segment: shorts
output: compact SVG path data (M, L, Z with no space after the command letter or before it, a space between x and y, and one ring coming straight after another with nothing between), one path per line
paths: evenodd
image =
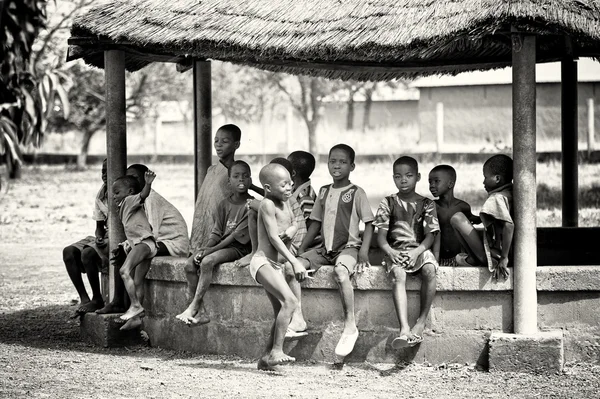
M94 236L89 236L83 239L82 239L75 243L68 245L79 250L81 255L84 249L88 247L94 249L101 261L101 265L99 265L99 272L106 274L108 273L109 260L108 257L108 238L109 237L105 236L105 241L107 245L99 248L96 244L96 240ZM79 263L81 273L86 273L85 269L81 263Z
M433 264L437 273L439 265L433 254L430 250L425 250L417 259L414 266L410 269L402 268L408 273L415 273L419 271L425 264L429 263ZM388 255L385 255L383 259L382 263L386 268L387 273L389 273L396 267L402 267L397 264L392 262Z
M340 265L345 267L350 275L354 274L354 269L357 263L359 249L354 247L345 248L340 251L328 251L323 246L309 251L297 256L298 257L308 261L309 265L308 269L317 271L322 265Z
M256 282L260 284L256 279L258 271L261 267L269 265L283 274L284 265L278 262L272 260L263 255L254 255L251 260L249 266L249 270L252 277Z

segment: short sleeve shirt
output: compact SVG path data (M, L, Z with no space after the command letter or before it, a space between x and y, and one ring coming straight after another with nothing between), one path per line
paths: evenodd
M349 184L348 186L340 188L333 188L332 185L323 186L320 190L314 205L310 218L317 221L321 222L321 232L324 244L327 251L339 251L345 248L356 247L360 247L362 243L359 234L360 222L368 223L373 221L374 217L367 196L363 189L353 184Z
M232 234L239 233L235 240L242 244L248 244L250 240L248 229L248 211L246 207L246 201L239 204L233 202L230 197L220 202L217 207L215 217L215 224L211 233L210 238L220 242Z
M143 202L140 193L125 197L119 205L119 215L122 222L127 239L130 243L133 246L147 238L154 238L151 225L150 224L143 208Z
M435 203L430 199L423 197L415 201L405 201L399 198L397 194L392 194L382 200L376 213L374 224L377 228L387 230L387 240L391 247L395 249L410 249L418 247L428 233L440 232Z

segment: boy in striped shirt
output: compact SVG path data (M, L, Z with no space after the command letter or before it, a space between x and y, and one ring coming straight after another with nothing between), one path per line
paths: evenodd
M334 265L334 278L339 287L344 311L344 330L335 350L335 354L343 358L353 350L358 334L354 312L354 293L350 278L353 274L362 272L365 266L369 266L368 252L373 232L372 222L374 217L364 190L350 182L349 175L354 169L355 152L349 145L337 144L330 149L328 160L328 168L334 184L326 185L320 189L310 216L311 221L306 235L298 251L298 260L309 270L317 270L323 265L330 264ZM306 252L306 251L320 231L324 246ZM359 225L361 221L365 224L363 239L359 238ZM303 279L303 275L297 276L298 282Z

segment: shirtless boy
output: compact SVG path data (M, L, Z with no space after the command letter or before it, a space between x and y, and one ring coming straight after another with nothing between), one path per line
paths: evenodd
M289 172L282 166L278 164L268 164L260 170L259 179L265 191L265 197L260 204L257 223L258 243L257 251L252 258L249 266L249 270L254 280L263 286L272 305L275 318L266 347L266 354L258 361L258 369L268 370L276 365L296 361L293 357L286 355L283 351L283 344L286 332L293 312L297 305L297 300L287 284L283 274L283 266L280 262L280 257L290 262L295 271L302 279L306 278L306 270L291 253L289 249L290 241L286 246L279 236L284 233L289 236L293 236L296 229L294 216L287 202L292 193L292 182Z
M432 195L438 198L435 202L440 230L440 241L435 243L433 253L439 253L439 262L440 266L456 266L456 262L455 258L462 250L460 242L450 222L451 217L458 212L462 212L472 224L477 224L481 223L480 218L472 214L470 205L464 201L454 197L454 188L456 180L456 171L451 165L438 165L433 168L429 174L429 189Z

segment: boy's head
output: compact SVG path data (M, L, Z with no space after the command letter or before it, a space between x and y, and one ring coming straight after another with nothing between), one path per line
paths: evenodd
M136 194L140 192L141 190L139 183L135 177L126 175L121 177L117 178L113 184L113 200L118 204L127 196Z
M102 165L101 174L103 183L106 184L107 182L107 161L106 157L103 161Z
M401 194L409 194L415 192L416 185L420 178L420 174L418 171L418 163L414 158L406 156L402 156L393 163L393 176L395 184Z
M229 183L234 191L241 194L247 193L250 186L252 182L251 177L251 170L249 165L245 161L237 160L239 161L234 161L228 170Z
M296 175L300 180L305 181L309 180L311 175L315 168L316 162L315 157L311 154L305 151L295 151L290 153L286 160L291 162L294 171Z
M338 181L348 179L351 171L353 171L355 167L354 161L355 157L355 151L349 146L345 144L337 144L330 149L328 159L328 167L330 175L332 176L334 181Z
M281 165L276 163L270 163L262 168L259 174L259 179L265 191L265 197L274 198L285 202L292 194L292 184L291 177L287 169Z
M513 161L509 156L502 154L492 156L486 161L483 166L484 181L483 184L487 192L493 191L495 189L504 185L512 182L513 176Z
M295 174L295 171L291 162L285 158L281 157L276 157L269 162L272 164L277 164L281 165L286 168L286 169L292 178Z
M438 165L431 170L429 174L429 189L431 193L434 197L441 197L448 192L453 190L456 180L456 171L452 166L448 165Z
M228 124L220 127L217 131L215 135L214 142L214 147L218 157L221 159L227 158L233 155L240 145L241 135L241 130L236 125L232 124Z
M137 179L140 189L141 190L145 185L145 174L148 170L148 167L142 164L132 164L127 168L126 173L127 176L131 176Z

